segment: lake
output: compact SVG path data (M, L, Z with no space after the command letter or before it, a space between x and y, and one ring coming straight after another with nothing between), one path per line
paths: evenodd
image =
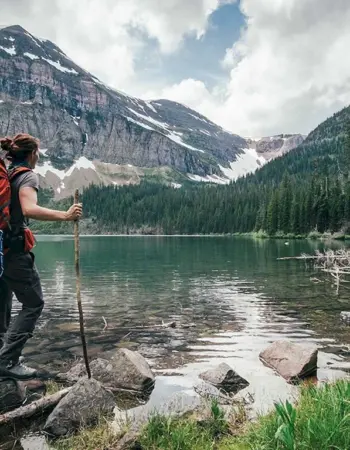
M181 390L190 391L199 373L223 361L228 363L250 382L257 408L264 410L275 400L291 394L292 388L260 363L257 355L270 343L279 339L288 339L298 342L314 342L320 347L318 379L323 380L345 376L350 370L350 328L340 322L340 312L350 310L349 291L342 289L338 297L334 288L301 260L276 261L278 257L295 256L324 248L324 243L316 241L286 241L228 237L137 237L87 236L81 238L82 296L90 357L109 356L120 346L140 351L147 359L158 378L149 404L155 405L173 393ZM24 354L28 363L51 370L62 370L81 354L75 292L74 247L73 238L63 236L51 237L39 237L35 253L45 295L46 306L33 339L27 343ZM175 321L177 328L167 328L164 324ZM345 245L334 242L335 247ZM316 276L321 282L312 281Z

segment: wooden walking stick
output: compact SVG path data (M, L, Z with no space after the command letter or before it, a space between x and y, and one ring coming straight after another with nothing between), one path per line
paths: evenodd
M89 380L91 377L91 373L88 358L86 340L85 336L84 323L83 312L81 298L81 291L80 268L80 251L79 228L79 220L75 220L74 225L74 233L75 255L76 284L77 303L78 305L80 327L80 331L83 349L83 354L87 373ZM75 204L79 204L79 191L76 189L74 199Z

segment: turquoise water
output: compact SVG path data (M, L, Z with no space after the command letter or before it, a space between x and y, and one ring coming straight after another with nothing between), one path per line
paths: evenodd
M320 348L318 378L322 380L345 376L350 369L350 328L340 322L340 312L350 310L349 291L342 289L339 297L330 283L302 261L276 261L280 257L311 253L325 245L320 242L298 241L287 242L224 237L94 237L81 237L82 295L90 357L109 357L119 346L138 350L147 359L158 378L149 405L156 405L175 391L190 391L200 372L224 361L228 363L249 381L258 408L263 409L275 400L292 394L292 388L260 363L259 354L269 343L279 339L289 339L298 342L315 342ZM75 292L74 247L72 237L40 237L35 253L45 295L46 306L34 337L27 345L24 353L29 363L51 370L63 370L82 354L80 344ZM176 322L176 329L163 326L170 322ZM312 278L318 278L321 282L313 283Z

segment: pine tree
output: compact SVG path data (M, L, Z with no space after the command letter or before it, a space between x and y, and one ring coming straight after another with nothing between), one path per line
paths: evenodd
M269 235L274 235L278 230L278 224L279 202L279 194L277 190L273 193L273 194L267 209L267 231Z

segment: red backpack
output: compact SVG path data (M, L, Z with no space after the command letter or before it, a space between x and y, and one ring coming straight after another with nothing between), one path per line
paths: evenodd
M7 250L3 245L3 240L4 232L10 229L10 213L11 191L11 180L20 173L30 171L31 169L27 167L18 167L9 173L6 167L4 160L0 157L0 277L2 274L3 268L2 259L3 255ZM26 252L31 250L34 246L35 240L33 234L29 229L24 229L24 251Z

